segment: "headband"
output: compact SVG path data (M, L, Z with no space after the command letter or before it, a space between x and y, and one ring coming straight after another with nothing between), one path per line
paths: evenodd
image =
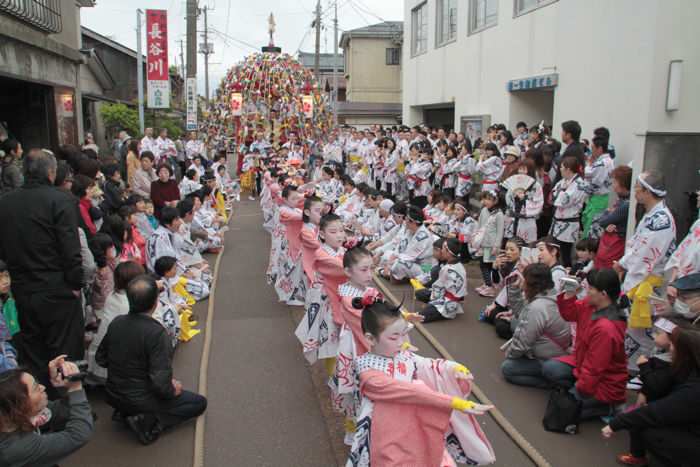
M654 188L648 183L643 179L641 175L639 175L637 179L638 183L639 183L646 189L654 194L659 197L664 197L667 195L667 191L655 188Z
M536 245L543 244L557 249L560 250L561 246L560 244L542 241L536 243Z
M663 331L671 335L676 327L677 329L677 325L665 318L658 318L654 323L654 327L658 328Z

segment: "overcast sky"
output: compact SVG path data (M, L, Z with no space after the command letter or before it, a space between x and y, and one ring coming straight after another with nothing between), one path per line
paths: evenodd
M274 13L276 23L275 44L282 47L283 51L294 55L297 50L314 52L314 34L311 28L316 0L199 0L199 6L212 8L207 17L211 32L209 41L214 43L214 54L210 56L210 94L229 68L244 57L268 43L267 21L270 11ZM95 8L81 8L83 25L128 47L136 49L136 9L167 9L169 34L169 64L180 64L180 40L185 41L186 21L186 0L98 0ZM384 20L403 20L403 0L338 0L338 13L339 38L343 31L378 23ZM333 6L336 0L321 0L322 14L321 51L333 53ZM204 73L203 56L198 54L198 92L204 95ZM200 32L204 29L203 15L199 15L198 28ZM203 42L200 35L197 42ZM145 51L145 35L143 39Z

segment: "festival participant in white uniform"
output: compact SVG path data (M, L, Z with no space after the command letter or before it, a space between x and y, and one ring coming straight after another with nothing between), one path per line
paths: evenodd
M562 264L566 267L571 267L573 245L579 240L580 228L580 215L584 204L588 196L585 190L585 182L579 175L581 168L578 158L574 156L565 156L562 161L560 170L562 178L554 187L552 191L552 197L555 210L550 233L561 246L561 256Z
M155 144L156 140L153 136L154 133L153 128L146 128L144 137L141 139L140 146L139 154L141 154L145 151L149 151L156 155L157 155L156 145Z
M504 168L500 152L494 143L487 143L484 147L479 157L479 161L476 165L476 169L482 175L482 190L494 191L498 191L498 181L503 173Z
M168 136L167 129L164 128L160 130L159 137L155 141L155 149L154 154L156 157L157 165L168 162L170 158L176 158L177 154L177 150L175 144Z
M674 219L664 200L667 194L663 177L660 173L649 171L641 174L637 179L634 189L636 201L645 208L645 214L639 223L634 234L627 243L625 255L612 266L620 273L625 275L621 290L628 295L633 304L629 319L625 346L628 357L628 367L634 372L637 368L637 360L640 355L649 355L653 345L651 334L653 310L647 299L653 293L663 296L664 274L664 267L675 249L676 228Z
M668 282L670 283L688 275L700 272L700 219L698 219L691 227L687 235L675 251L665 266L665 272L669 275ZM677 297L677 290L669 286L667 290L668 295L672 297ZM697 204L700 208L700 196L698 196Z
M416 147L411 149L411 157L412 161L408 166L406 170L406 175L409 192L413 195L411 203L420 208L424 208L428 203L427 197L431 190L429 178L433 170L432 155L428 153L419 153L420 149L417 145Z
M440 268L437 279L432 285L430 299L427 306L420 312L426 322L447 319L453 319L464 312L462 304L467 294L467 280L466 271L462 263L462 246L456 238L450 238L442 243L442 255L446 262Z
M397 255L396 259L390 267L390 274L393 279L399 281L405 279L415 278L423 272L423 267L432 265L433 258L432 249L432 245L434 240L433 236L427 228L423 225L424 219L423 213L413 205L408 210L406 220L406 229L411 232L411 236L405 251Z
M526 243L531 243L537 241L537 220L542 212L544 201L542 186L536 179L535 166L533 161L529 159L519 163L517 170L517 174L522 175L527 175L533 178L532 184L524 190L508 190L506 193L506 204L508 208L505 219L505 238L510 238L517 237L521 239Z
M609 197L612 187L612 179L611 174L615 167L613 160L607 152L608 143L606 139L600 136L595 136L592 140L592 154L585 167L584 176L586 183L587 181L586 189L590 197L582 214L583 231L582 236L584 238L588 237L590 227L594 219L608 207L609 201Z
M341 144L337 140L335 134L330 134L328 143L324 145L323 150L323 159L326 164L333 163L338 165L342 165L343 161L343 149Z

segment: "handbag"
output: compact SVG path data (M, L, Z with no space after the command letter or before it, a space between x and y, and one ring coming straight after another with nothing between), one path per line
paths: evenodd
M577 434L582 408L582 402L573 395L565 388L558 387L553 389L550 393L542 423L545 430L547 431L570 434Z

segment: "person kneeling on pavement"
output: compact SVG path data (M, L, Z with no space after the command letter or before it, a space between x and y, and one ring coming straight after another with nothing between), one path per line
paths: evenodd
M56 389L65 389L66 395L64 399L49 402L44 386L38 383L32 375L20 369L13 369L0 373L0 465L13 467L28 466L52 466L84 446L89 441L94 429L91 409L81 383L81 379L76 377L80 372L76 364L65 360L65 354L48 363L50 382Z
M106 385L107 401L115 410L114 419L123 418L144 446L157 440L161 432L202 414L207 408L207 399L199 394L183 390L181 383L173 378L171 341L164 327L152 317L158 305L159 293L158 285L153 277L144 274L135 278L127 285L127 296L129 304L129 314L114 319L97 351L96 362L109 371Z

